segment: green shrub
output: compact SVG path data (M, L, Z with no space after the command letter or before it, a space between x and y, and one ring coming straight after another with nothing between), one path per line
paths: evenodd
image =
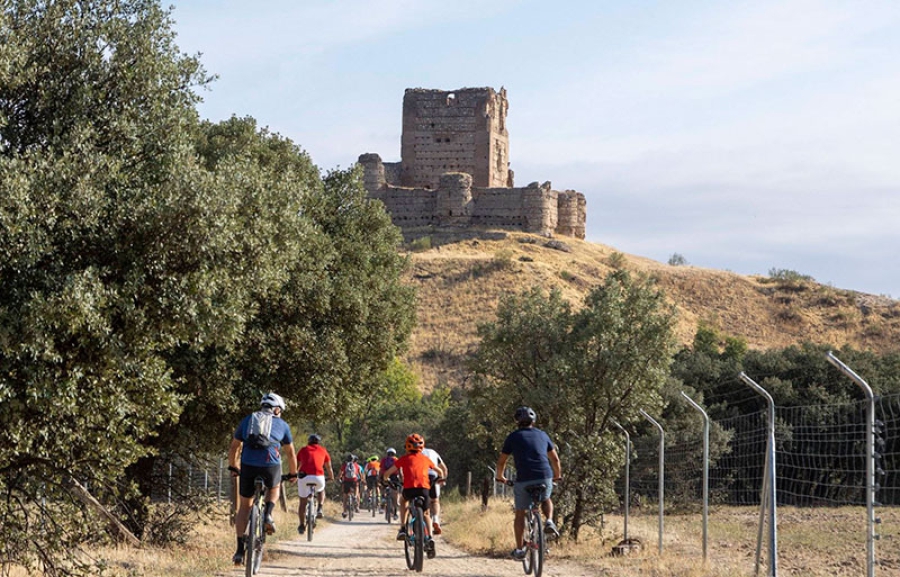
M409 243L410 250L414 252L419 252L431 249L432 247L432 241L430 236L425 236L417 238Z

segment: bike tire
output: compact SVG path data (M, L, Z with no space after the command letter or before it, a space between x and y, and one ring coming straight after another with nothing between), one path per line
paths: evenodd
M425 538L424 525L424 516L422 508L417 505L415 508L414 533L414 570L418 572L422 572L424 559L424 542Z
M377 496L372 495L370 498L371 514L373 518L375 518L377 514L378 506L378 501Z
M407 568L411 570L415 568L414 547L414 531L411 517L406 523L406 535L404 539L404 550ZM411 511L409 516L412 516Z
M540 512L536 510L534 516L534 533L533 537L534 541L534 577L541 577L544 565L546 549L545 544L544 527Z
M354 513L356 506L356 501L355 497L348 497L348 505L347 518L349 522L353 520Z
M262 551L261 535L262 531L262 521L259 507L255 505L251 509L248 524L248 535L245 544L245 577L251 577L257 573L261 563Z
M393 503L392 496L391 492L387 492L386 496L385 509L384 508L385 514L386 523L390 524L392 523L393 511Z
M317 504L315 491L313 493L307 502L306 521L306 526L307 540L312 542L316 518L316 512Z
M524 573L529 576L533 573L535 565L535 552L533 546L534 540L534 516L532 511L528 510L526 513L524 539L524 545L526 554L522 561Z

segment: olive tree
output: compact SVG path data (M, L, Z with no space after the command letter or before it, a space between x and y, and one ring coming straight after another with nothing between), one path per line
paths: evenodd
M506 298L499 305L496 321L480 327L481 341L472 367L479 380L473 391L476 434L487 435L499 444L512 425L512 416L517 404L533 406L538 415L538 426L546 429L556 441L562 461L564 479L555 499L567 530L576 540L583 524L593 523L615 498L613 485L623 459L620 440L610 434L613 418L623 423L636 419L641 408L656 412L661 406L660 387L665 383L674 348L673 310L650 280L633 278L627 271L615 271L587 295L579 309L573 309L555 290L548 295L539 289Z

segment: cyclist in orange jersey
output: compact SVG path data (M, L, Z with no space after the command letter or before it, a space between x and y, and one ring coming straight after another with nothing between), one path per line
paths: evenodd
M430 512L430 488L429 471L433 469L440 472L431 459L422 453L425 446L424 438L417 434L412 434L407 437L405 445L407 453L401 457L388 469L382 472L382 477L387 478L399 471L403 481L402 498L400 502L400 517L402 525L396 539L402 542L406 537L406 530L405 526L408 503L420 496L423 500L423 508L424 526L426 535L424 547L429 558L433 558L435 554L435 546L431 535L432 523Z

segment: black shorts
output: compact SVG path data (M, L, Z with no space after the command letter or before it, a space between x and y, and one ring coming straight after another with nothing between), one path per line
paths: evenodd
M366 483L367 489L371 491L375 489L377 484L378 477L374 475L366 477Z
M241 467L239 491L240 496L246 498L250 498L254 497L255 491L255 479L261 476L264 480L266 488L270 489L274 487L279 486L281 482L282 468L281 464L276 464L264 467L242 464Z
M402 493L403 499L410 504L416 497L423 497L423 509L427 511L430 507L431 501L428 488L403 488Z
M342 480L343 492L344 494L348 494L355 491L358 484L358 480Z

